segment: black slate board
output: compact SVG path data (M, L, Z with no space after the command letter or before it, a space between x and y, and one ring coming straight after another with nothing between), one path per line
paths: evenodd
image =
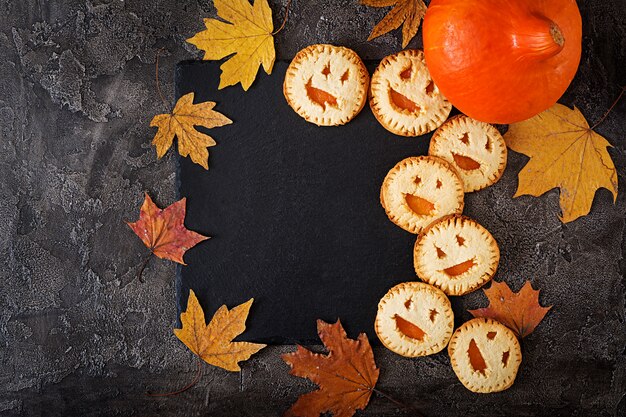
M187 158L179 158L179 196L188 198L186 226L213 238L187 252L184 258L188 265L179 268L178 307L184 310L190 287L194 289L208 317L223 303L231 307L254 296L255 300L242 340L282 344L319 342L316 333L316 318L333 321L340 318L351 336L364 331L376 342L373 326L378 300L396 283L416 279L412 262L412 249L415 237L389 222L379 202L380 184L390 168L403 158L426 153L430 136L403 139L388 132L378 124L367 105L352 122L340 127L319 127L304 121L287 104L282 93L282 84L288 63L277 61L271 77L261 73L247 93L239 86L218 90L219 64L212 62L182 62L176 69L177 98L193 90L196 102L215 101L217 110L233 120L234 124L209 131L219 145L210 149L209 172ZM371 61L368 66L371 73L377 64Z

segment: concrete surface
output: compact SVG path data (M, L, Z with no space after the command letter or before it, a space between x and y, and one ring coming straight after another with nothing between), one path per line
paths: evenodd
M278 356L293 347L268 347L235 374L206 366L202 380L191 390L175 398L145 397L145 390L168 391L186 384L196 371L193 356L171 333L176 321L174 263L152 259L145 272L146 284L133 279L147 250L123 222L136 219L144 191L148 191L161 207L175 200L173 152L158 162L150 141L155 132L148 124L153 115L166 111L157 96L154 79L155 53L164 47L160 84L168 99L173 99L172 73L175 62L202 56L184 40L203 28L201 18L213 15L207 0L91 1L0 0L0 237L0 253L4 262L0 275L0 416L151 416L156 415L275 416L313 385L287 374L288 368ZM615 205L606 189L596 194L591 215L564 226L557 220L558 192L552 191L540 198L512 198L525 157L512 153L503 181L487 190L467 197L467 212L492 231L503 251L497 279L505 279L517 290L527 278L542 290L542 302L556 305L535 333L523 342L524 359L516 384L505 393L479 396L466 391L456 379L444 353L417 360L403 359L380 348L375 351L382 375L378 387L403 402L415 404L428 416L469 416L532 415L595 416L625 415L626 356L624 235L626 194L621 190ZM599 119L625 84L626 14L623 0L580 1L585 26L584 53L579 74L562 102L577 105L590 121ZM287 59L305 45L325 41L354 47L364 58L378 58L401 48L398 32L367 44L367 34L386 12L359 6L356 1L294 1L287 29L275 38L279 58ZM622 189L626 172L625 99L598 129L615 147L609 151L617 166ZM415 415L375 395L363 416ZM485 303L479 292L454 301L456 313L464 320L470 317L464 310ZM282 6L273 1L274 21L282 19ZM420 46L419 35L411 46Z

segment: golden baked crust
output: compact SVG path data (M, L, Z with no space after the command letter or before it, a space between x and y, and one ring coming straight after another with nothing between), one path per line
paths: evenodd
M452 367L455 373L463 385L472 392L481 393L499 392L509 388L514 382L522 359L521 348L518 340L513 332L505 326L494 320L486 318L475 318L465 323L455 331L449 343L448 350ZM477 349L479 353L478 357L471 353Z
M408 357L424 356L439 352L445 348L453 332L454 318L450 302L442 291L430 285L418 282L405 282L397 285L390 289L380 301L375 322L375 331L384 346L396 353Z
M435 131L431 139L429 149L429 155L438 156L453 165L464 183L465 192L476 191L487 187L497 182L501 177L505 169L507 160L507 150L505 142L502 136L496 128L489 124L475 120L465 115L459 115L449 119Z
M283 93L289 105L302 117L309 122L322 126L333 126L345 124L354 118L361 110L366 102L369 83L369 73L358 55L352 49L325 44L316 44L307 47L298 52L288 67L283 85Z
M492 279L497 269L500 257L500 252L497 243L489 231L475 221L465 216L459 215L451 215L442 218L433 223L423 230L416 242L414 249L414 265L416 273L420 279L439 288L448 295L461 295L474 291Z
M429 132L435 129L445 121L451 110L451 105L434 83L426 66L423 52L419 50L407 49L383 59L373 74L370 87L370 106L374 115L384 128L393 133L402 136L418 136Z
M464 195L462 182L451 165L439 158L430 156L408 157L394 166L385 177L381 188L380 201L390 220L397 225L412 233L417 234L425 227L442 216L462 212L464 203Z

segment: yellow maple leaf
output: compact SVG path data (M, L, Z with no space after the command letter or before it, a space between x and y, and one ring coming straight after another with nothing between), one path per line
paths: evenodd
M589 213L595 193L601 186L612 192L615 201L617 196L618 182L615 166L606 149L611 146L607 140L592 130L582 114L576 107L572 110L565 106L557 103L551 108L528 120L510 125L504 137L509 148L530 157L530 162L519 172L519 186L514 198L524 194L538 196L556 187L560 188L560 206L562 211L561 222L567 223Z
M202 126L208 128L223 126L233 122L221 113L212 110L216 102L206 102L193 104L194 96L193 92L183 96L177 101L172 114L158 114L152 120L150 126L159 128L152 142L156 147L158 159L162 157L172 145L174 137L178 137L178 152L182 157L190 156L192 161L208 169L208 147L217 145L212 137L196 130L193 126Z
M206 323L204 313L193 290L190 290L186 311L181 314L182 329L174 329L175 335L194 353L209 364L231 371L238 372L240 368L238 362L247 360L252 355L267 345L245 342L233 342L232 340L245 330L245 324L253 298L246 302L229 310L224 304L216 312L208 325Z
M394 6L387 14L373 29L367 41L374 39L397 28L404 23L402 31L403 37L402 48L405 48L411 40L417 33L420 23L424 16L427 8L422 0L361 0L361 4L374 7L387 7Z
M220 78L219 89L240 83L246 92L254 80L261 64L267 74L271 74L275 58L273 35L272 13L267 0L255 0L252 6L248 0L214 0L214 5L217 11L217 15L227 22L207 18L203 20L207 29L186 40L205 52L204 60L219 60L230 55L235 54L220 66L222 73Z

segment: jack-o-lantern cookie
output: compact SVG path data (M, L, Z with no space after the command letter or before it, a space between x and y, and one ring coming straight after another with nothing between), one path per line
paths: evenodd
M386 57L382 60L372 76L370 91L370 106L374 115L383 127L395 134L405 136L418 136L429 132L435 129L445 121L451 110L451 105L434 83L427 68L422 51L409 49Z
M388 172L382 185L380 198L381 203L391 221L409 232L417 234L436 219L446 215L462 212L464 203L463 184L453 168L446 161L432 156L408 157L401 161Z
M503 173L506 166L507 156L507 150L505 142L502 136L496 128L489 124L475 120L465 115L460 115L451 118L444 123L433 135L430 142L429 155L437 156L444 159L454 166L464 183L465 192L470 192L486 188L499 180Z
M417 239L414 249L414 267L419 278L426 282L439 288L448 295L462 295L475 290L491 280L495 273L499 262L500 254L497 243L489 231L475 221L467 217L459 215L451 215L438 220L427 227Z
M309 122L322 126L332 126L345 124L355 117L362 109L366 101L369 82L369 74L362 61L355 52L347 48L324 44L316 44L303 49L297 53L287 70L283 86L283 91L288 104L302 117Z
M379 302L375 325L375 330L383 345L394 352L407 357L425 356L439 352L445 348L453 332L454 318L450 302L442 291L432 286L418 282L408 282L393 286Z
M507 389L514 383L522 358L520 344L514 333L505 326L494 320L486 318L475 318L465 323L455 331L449 343L448 350L452 367L455 373L463 385L473 392L480 393L498 392Z

